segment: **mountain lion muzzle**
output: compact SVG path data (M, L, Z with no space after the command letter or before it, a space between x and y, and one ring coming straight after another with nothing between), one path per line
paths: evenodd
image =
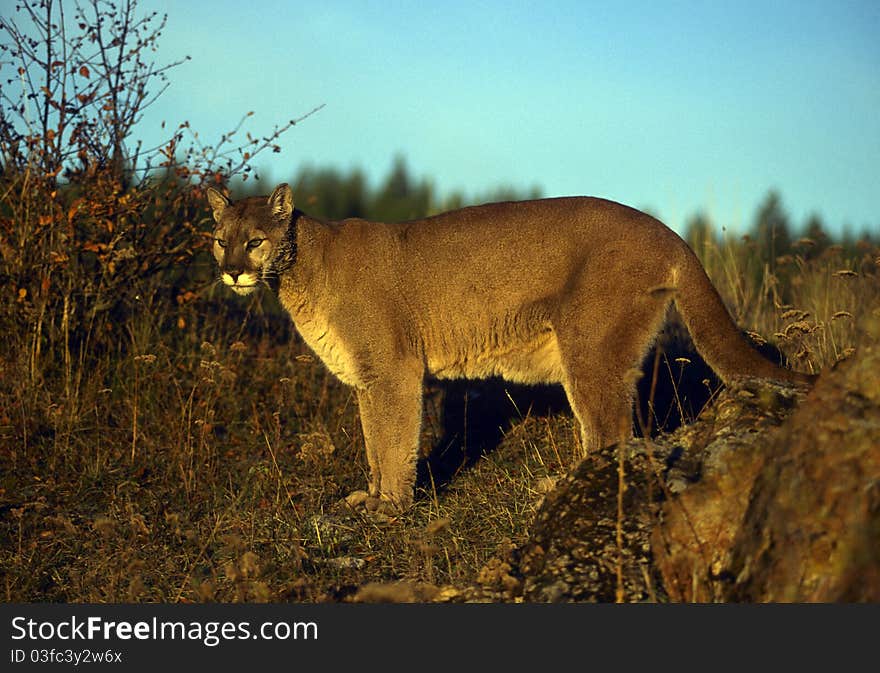
M497 376L519 383L561 383L578 422L585 452L632 435L633 369L639 366L674 300L700 353L723 380L754 376L807 387L815 377L783 369L764 358L743 338L694 253L674 232L648 214L604 199L580 197L486 204L396 225L354 219L324 223L295 209L291 189L283 183L268 197L254 197L232 202L213 188L206 191L216 224L213 249L223 282L240 295L270 282L302 337L333 374L356 390L371 476L368 493L351 494L349 501L377 505L378 499L403 510L412 503L422 415L423 380L427 374L440 378L481 378Z

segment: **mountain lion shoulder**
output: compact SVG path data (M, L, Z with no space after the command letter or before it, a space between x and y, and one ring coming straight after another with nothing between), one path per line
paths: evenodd
M294 208L292 189L283 183L268 197L253 197L234 202L212 188L206 191L216 224L213 249L223 282L237 293L247 294L261 284L272 285L306 343L338 378L356 390L371 476L369 491L358 499L378 499L402 509L412 504L422 413L423 381L427 373L440 378L480 378L498 376L519 383L561 383L580 426L583 449L589 451L630 435L634 385L628 370L639 366L674 300L700 353L723 380L755 376L807 387L814 377L784 369L764 358L743 338L695 255L684 241L662 223L643 212L603 199L578 197L486 204L396 225L354 219L324 223Z

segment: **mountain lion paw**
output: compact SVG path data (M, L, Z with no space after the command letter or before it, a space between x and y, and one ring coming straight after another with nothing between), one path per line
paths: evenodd
M367 500L371 497L367 491L363 490L355 490L343 498L341 502L352 508L356 508L364 505Z
M400 514L400 512L391 501L378 497L372 496L367 492L362 490L356 490L351 493L342 499L339 503L345 505L352 509L364 508L368 514L377 516L380 518L388 518L396 516Z

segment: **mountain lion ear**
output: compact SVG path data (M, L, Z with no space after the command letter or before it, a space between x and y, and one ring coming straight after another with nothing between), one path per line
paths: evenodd
M285 222L289 221L294 208L292 191L287 183L283 183L277 186L268 200L268 204L274 217Z
M230 205L230 200L225 196L214 188L208 187L206 191L208 202L212 209L215 221L219 223L221 217L223 212Z

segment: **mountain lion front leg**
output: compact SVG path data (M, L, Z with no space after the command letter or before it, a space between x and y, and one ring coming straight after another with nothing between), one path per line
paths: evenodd
M377 498L399 510L405 510L412 504L418 454L418 447L422 418L423 369L402 364L396 371L358 391L358 402L368 461L371 472L369 495L366 504L369 510L379 505Z

